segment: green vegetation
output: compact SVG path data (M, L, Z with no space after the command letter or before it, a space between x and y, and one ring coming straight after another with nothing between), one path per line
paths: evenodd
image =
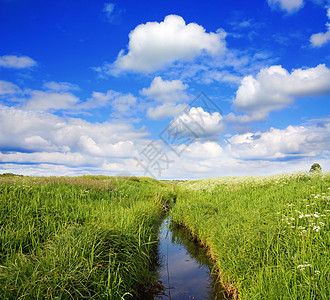
M310 172L321 172L322 170L321 166L319 165L321 164L315 163L311 166L309 173Z
M206 245L214 261L223 285L234 294L238 292L241 299L330 299L329 286L330 267L329 262L329 229L330 175L318 172L297 174L263 177L235 177L207 179L182 183L177 186L178 198L177 203L172 210L172 218L175 222L188 228L196 238L200 240L201 244Z
M148 293L148 287L157 289L155 274L151 269L156 260L158 231L164 211L171 208L171 218L177 225L186 227L192 234L194 239L207 247L222 284L234 297L244 299L330 299L328 284L330 274L329 255L330 241L329 231L330 173L308 172L297 174L262 177L230 177L207 179L195 181L176 181L175 194L173 190L173 182L135 177L117 177L97 176L36 178L7 174L0 176L0 299L138 299Z
M169 185L149 178L115 178L103 176L87 176L72 178L57 177L44 178L22 177L7 174L0 177L0 294L2 299L135 299L142 294L149 283L155 281L150 269L156 250L156 242L162 211L172 203L174 198Z

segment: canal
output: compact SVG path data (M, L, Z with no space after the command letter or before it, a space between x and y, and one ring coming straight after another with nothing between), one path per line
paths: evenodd
M159 279L164 287L164 291L153 298L155 299L186 300L184 299L206 300L225 299L224 292L217 282L216 277L212 272L212 264L205 251L200 246L193 242L192 238L188 231L184 228L172 225L169 216L162 223L159 235L159 264L158 271Z

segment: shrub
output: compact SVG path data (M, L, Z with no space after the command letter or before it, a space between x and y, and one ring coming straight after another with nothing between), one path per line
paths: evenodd
M314 163L311 167L309 172L321 172L322 170L321 166L317 163Z

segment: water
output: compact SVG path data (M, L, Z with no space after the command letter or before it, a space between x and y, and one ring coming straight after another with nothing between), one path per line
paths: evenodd
M212 273L212 265L204 250L193 242L187 230L170 225L170 219L168 218L163 221L160 233L160 242L159 246L160 266L158 270L159 278L165 288L164 294L155 296L154 299L163 299L178 300L193 299L197 300L204 299L226 299L223 294L219 286L216 282L216 277Z

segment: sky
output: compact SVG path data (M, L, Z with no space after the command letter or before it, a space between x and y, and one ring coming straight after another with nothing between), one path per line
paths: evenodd
M113 176L148 176L160 179L192 179L221 176L262 175L308 170L317 161L325 171L330 169L330 2L326 0L264 0L246 1L240 0L194 1L117 1L111 2L95 0L48 1L34 0L0 0L0 171L33 176L73 176L89 174L101 174Z

